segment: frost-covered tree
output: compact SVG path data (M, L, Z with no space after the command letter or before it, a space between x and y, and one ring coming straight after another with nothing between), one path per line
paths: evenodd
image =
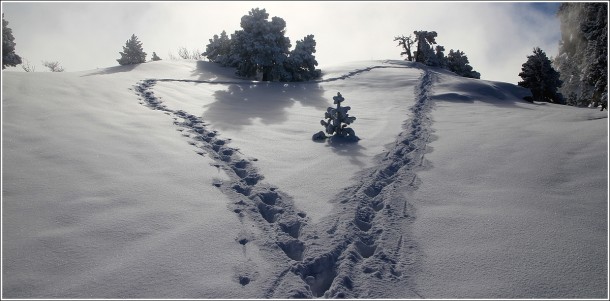
M231 40L226 33L227 32L223 30L220 35L214 35L212 39L209 39L209 43L206 47L205 52L201 54L206 57L210 62L218 63L224 66L230 66L234 65L231 59Z
M445 68L461 76L466 77L480 79L480 73L473 70L473 67L469 65L469 61L466 55L461 51L459 49L455 51L451 49L445 59Z
M127 40L122 52L118 52L121 54L121 58L117 60L120 65L140 64L146 62L146 56L147 54L143 51L142 44L134 34L132 34L131 39Z
M588 3L585 10L586 14L581 27L583 33L588 42L585 50L586 56L586 63L584 67L585 79L586 83L593 87L593 91L591 101L596 108L600 101L607 101L608 59L608 27L607 23L608 7L608 3Z
M539 47L535 47L532 55L527 56L528 60L522 65L522 71L518 75L524 80L517 83L519 86L527 88L531 90L534 101L541 101L561 103L561 97L556 90L561 86L562 82L559 78L559 74L553 67L550 60L546 55Z
M444 46L438 45L435 48L436 51L435 56L436 58L435 63L438 67L445 68L446 64L446 58L444 53L445 49Z
M407 38L403 35L394 38L394 41L398 41L398 45L396 46L402 46L404 50L400 55L407 55L406 61L413 61L413 57L412 53L411 48L415 41L411 35L410 34Z
M284 63L288 56L291 45L289 38L285 37L285 29L286 23L282 18L274 17L268 22L269 14L263 9L256 8L251 10L248 14L242 17L241 22L242 31L237 31L233 36L233 52L238 56L239 60L237 64L237 74L244 77L252 77L261 72L263 81L270 81L274 79L278 79L283 71Z
M560 21L561 37L558 54L554 60L554 65L560 73L563 85L560 89L562 94L567 96L566 102L570 105L581 106L596 105L600 102L607 100L607 49L608 43L607 36L608 32L607 21L607 3L566 2L561 4L557 13Z
M352 108L349 106L341 107L341 103L345 100L339 92L333 98L336 107L328 107L324 118L327 120L321 120L320 123L325 129L326 134L331 135L330 139L337 138L347 141L351 141L355 142L361 139L356 136L354 129L347 127L356 120L356 117L349 116L348 111ZM323 140L330 137L327 137L323 131L321 131L313 135L312 140Z
M297 45L294 50L290 51L291 44L289 38L285 36L286 23L282 18L274 17L269 20L269 15L265 9L254 8L242 18L240 24L242 29L237 31L229 37L224 30L220 36L216 35L210 40L203 55L211 61L229 67L234 67L238 76L249 78L261 77L263 81L299 81L317 78L321 75L320 70L316 69L317 63L314 56L316 44L313 35L306 36L303 40L297 41Z
M308 35L301 40L297 41L294 49L290 53L290 55L287 60L285 68L288 78L284 77L283 80L290 81L306 81L315 79L321 76L321 72L320 69L315 69L318 63L314 56L316 44L313 35Z
M401 55L407 54L408 58L411 57L410 50L412 44L416 43L417 49L412 56L414 60L428 66L438 67L452 71L461 76L466 77L480 79L480 73L473 70L473 67L469 65L468 57L460 50L454 51L453 49L445 56L445 47L437 44L436 39L438 35L436 31L414 31L415 39L411 39L411 36L407 37L402 36L395 37L394 41L399 41L399 46L403 46L405 50Z
M161 58L157 56L155 52L154 53L153 51L151 60L153 61L157 61L162 60Z
M15 53L15 48L16 44L14 41L14 37L12 33L12 29L7 26L9 22L4 19L4 14L2 14L2 27L3 33L2 50L3 54L2 59L2 69L5 69L8 65L13 67L18 65L22 63L21 57Z
M429 66L438 66L436 55L432 46L436 43L437 31L414 31L415 39L416 44L417 42L417 50L414 55L416 62L419 62Z

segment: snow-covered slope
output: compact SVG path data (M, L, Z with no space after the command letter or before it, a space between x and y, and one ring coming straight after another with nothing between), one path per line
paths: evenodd
M411 298L526 298L549 297L603 298L607 296L607 112L543 104L528 104L519 99L528 92L510 84L460 78L446 72L399 61L371 61L325 67L322 80L308 83L265 83L236 79L230 70L207 62L181 61L158 62L71 73L31 73L3 72L2 112L3 146L2 164L3 298L234 298L338 297ZM352 126L361 140L356 144L315 143L310 136L323 129L319 123L337 91L342 93L357 120Z
M408 198L418 210L413 232L422 249L422 271L416 279L416 286L427 298L607 298L608 243L608 113L593 109L581 109L544 103L531 104L519 101L522 91L512 85L474 80L439 74L433 86L435 107L433 114L436 139L429 144L433 151L427 155L429 168L419 174L422 185Z

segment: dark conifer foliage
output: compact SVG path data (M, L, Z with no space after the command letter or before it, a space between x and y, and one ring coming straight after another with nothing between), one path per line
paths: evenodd
M437 44L436 39L438 35L436 31L421 31L414 31L415 37L409 36L408 37L402 36L395 37L393 41L399 41L398 46L402 46L404 50L400 55L407 55L406 60L418 62L433 67L438 67L449 70L461 76L471 78L480 79L481 74L473 69L467 57L463 51L451 49L447 55L444 54L446 50L444 46ZM417 50L411 51L413 45L417 45Z
M2 14L2 29L3 33L2 48L3 55L2 60L3 66L2 64L2 69L5 69L8 65L13 67L18 65L22 63L21 57L15 53L15 48L16 44L14 41L14 37L12 33L12 29L7 26L9 22L4 19L4 14Z
M562 81L559 78L559 74L553 67L550 60L545 53L545 52L538 47L533 49L533 54L527 57L527 61L522 66L522 71L518 74L523 80L518 83L517 85L530 89L533 97L533 101L561 103L561 97L556 90L562 85Z
M121 58L117 60L120 65L140 64L146 62L146 56L147 54L143 51L142 42L140 42L135 34L132 34L131 39L127 40L122 52L118 52L121 54Z

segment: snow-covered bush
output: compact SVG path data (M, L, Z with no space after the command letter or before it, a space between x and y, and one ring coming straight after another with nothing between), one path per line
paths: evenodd
M350 116L347 112L352 108L349 106L341 106L341 103L345 100L339 91L336 96L333 97L334 103L337 107L328 107L324 117L326 120L321 120L320 123L325 129L326 134L333 135L329 138L341 138L347 141L357 141L361 139L355 135L355 131L347 126L355 121L357 117ZM313 135L312 140L323 140L330 137L327 137L323 131L321 131Z
M46 67L52 72L63 72L64 70L64 68L59 65L59 62L55 61L43 61L42 65Z
M162 60L161 58L157 56L155 52L153 52L151 60L153 61L157 61Z
M28 59L23 58L21 66L24 71L27 72L35 72L35 68L36 69L34 65L30 63Z
M123 48L123 52L118 52L121 54L121 58L117 60L120 65L138 64L146 62L146 56L147 54L143 51L142 44L134 34L132 34L131 38L126 41L126 45Z

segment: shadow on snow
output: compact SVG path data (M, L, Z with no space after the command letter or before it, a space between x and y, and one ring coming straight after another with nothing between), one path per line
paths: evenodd
M208 120L215 124L221 129L240 129L247 125L252 124L253 120L258 119L265 125L276 124L286 122L288 118L286 109L293 106L297 102L304 106L312 107L324 112L329 103L323 96L324 90L320 85L313 83L275 83L259 82L255 83L238 83L230 84L226 90L219 90L214 93L216 101L205 106L206 110L203 114L204 120Z

